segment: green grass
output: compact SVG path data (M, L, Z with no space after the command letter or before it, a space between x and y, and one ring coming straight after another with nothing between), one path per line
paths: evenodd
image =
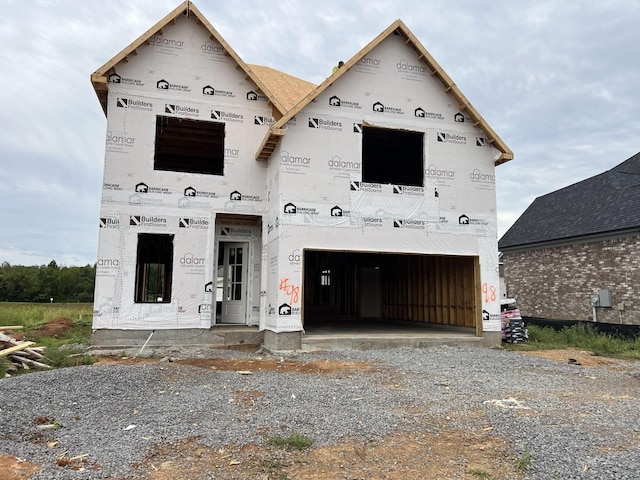
M7 373L9 365L9 360L3 357L0 357L0 379L4 378L6 373Z
M468 471L469 474L473 475L479 479L489 480L493 480L495 477L481 468L473 468Z
M65 317L77 321L91 322L93 311L93 303L24 303L0 302L0 325L21 325L27 328L36 328L56 318Z
M282 471L285 466L281 460L275 459L267 459L262 461L262 466L268 473L265 478L276 480L291 480L286 473Z
M60 368L84 365L90 365L96 362L97 358L90 355L86 355L80 352L75 351L61 350L59 347L53 346L47 348L44 353L44 363L45 363L55 368Z
M0 325L22 325L27 339L37 341L39 345L54 346L71 343L91 344L91 329L93 304L87 303L60 304L36 303L18 303L0 302ZM58 338L44 337L38 334L37 329L57 318L68 318L74 322L75 328L66 332Z
M292 434L287 436L274 435L267 438L267 444L274 446L295 450L303 450L310 447L313 443L313 439L303 436L296 434Z
M46 346L43 362L55 368L83 365L94 363L96 359L88 355L81 355L78 351L61 349L63 345L72 344L91 345L92 304L88 303L75 303L71 304L57 303L18 303L0 302L0 326L23 326L25 340L35 341L37 346ZM67 318L73 321L74 327L59 334L54 337L44 335L38 330L44 325L58 318ZM0 358L0 379L4 377L7 370L8 360ZM17 374L27 373L39 370L34 368L30 370L18 370Z
M640 359L640 336L633 339L625 338L621 336L602 333L598 332L591 324L577 324L557 331L550 327L540 327L533 325L528 325L529 339L528 343L516 344L507 344L507 348L514 350L549 350L571 348L578 348L590 351L595 355L623 358Z
M532 454L528 451L524 451L514 462L514 467L517 472L522 473L527 471L531 465L533 459Z
M265 468L272 469L278 469L283 467L283 465L281 461L277 459L267 459L262 462L262 463Z
M507 348L511 350L557 350L567 348L578 348L589 351L595 355L610 357L627 358L640 360L640 336L633 339L605 333L598 332L593 325L585 323L570 326L557 331L550 327L539 327L535 325L528 325L529 335L529 343L507 344Z

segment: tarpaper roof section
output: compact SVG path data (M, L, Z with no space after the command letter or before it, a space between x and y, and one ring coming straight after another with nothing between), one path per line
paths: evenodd
M139 37L91 75L91 80L99 100L105 113L107 113L108 75L118 64L137 54L137 49L148 43L151 37L160 32L182 15L193 18L207 29L213 39L220 43L225 50L226 54L230 56L245 73L267 97L275 109L274 115L278 118L286 113L290 107L285 107L263 82L261 78L246 64L207 20L191 1L185 1ZM286 95L281 95L286 101L291 102Z
M499 249L533 246L550 242L564 241L592 236L620 233L635 229L640 229L640 152L610 170L559 190L537 198L534 201L499 241Z
M276 148L281 138L285 133L284 125L301 110L330 86L385 39L396 32L404 38L407 44L416 51L420 60L426 64L432 73L443 85L443 91L451 94L458 104L461 111L466 112L473 121L473 125L479 127L485 134L489 143L501 153L494 165L501 164L513 159L513 153L505 143L489 125L463 94L452 80L401 20L397 20L348 61L342 68L338 69L314 90L312 91L273 125L261 144L256 155L257 160L267 160Z

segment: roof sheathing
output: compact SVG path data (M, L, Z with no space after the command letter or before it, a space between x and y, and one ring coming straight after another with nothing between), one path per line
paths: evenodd
M106 115L107 109L108 75L120 62L127 61L129 57L137 54L137 49L149 41L152 36L161 31L168 25L175 22L180 15L194 16L209 32L211 37L221 44L227 54L235 61L237 65L256 85L267 97L274 108L274 117L281 117L287 110L261 80L235 52L190 0L187 0L154 25L91 75L91 80L99 100Z
M302 99L295 107L290 110L271 127L258 150L256 156L256 160L267 160L272 154L284 133L283 129L286 123L299 112L311 101L318 96L380 43L390 35L396 32L405 38L405 43L410 45L416 52L419 59L425 62L434 76L439 79L445 88L445 92L450 92L459 105L460 109L466 112L473 121L473 125L480 128L486 135L489 143L501 153L495 162L496 166L513 159L513 153L464 95L452 80L401 20L397 20L350 59L344 66L331 75L314 90Z
M311 91L315 89L317 85L275 69L262 65L248 64L248 66L273 94L287 111L292 108L304 97Z

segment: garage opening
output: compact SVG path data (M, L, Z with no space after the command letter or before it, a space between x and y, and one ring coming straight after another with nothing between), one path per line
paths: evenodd
M482 334L478 320L480 308L477 284L479 277L479 257L463 256L347 252L305 250L303 257L304 274L303 295L304 300L303 320L305 328L328 322L339 323L344 320L357 319L364 320L360 323L366 326L368 319L372 322L399 321L445 325L460 327L475 327L477 334Z

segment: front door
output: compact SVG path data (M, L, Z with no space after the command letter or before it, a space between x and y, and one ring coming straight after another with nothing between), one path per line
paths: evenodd
M220 250L217 279L217 309L220 313L219 323L226 324L246 324L247 264L248 243L240 242L222 242L218 245Z

